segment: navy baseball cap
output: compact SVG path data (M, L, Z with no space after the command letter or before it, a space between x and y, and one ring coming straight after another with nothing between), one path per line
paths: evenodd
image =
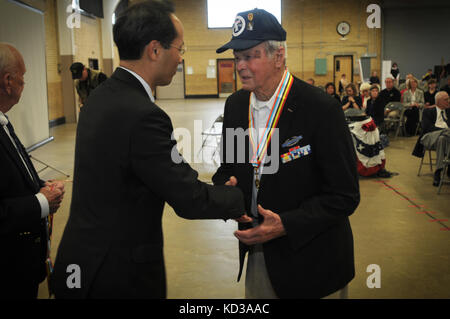
M83 64L79 62L76 62L71 65L70 70L72 74L72 79L79 79L82 77L82 73L84 69L84 65Z
M286 32L275 17L270 13L262 9L256 8L252 10L238 13L232 28L233 29L232 40L216 50L217 53L221 53L229 49L240 50L245 50L253 47L265 41L271 40L282 41L286 41Z

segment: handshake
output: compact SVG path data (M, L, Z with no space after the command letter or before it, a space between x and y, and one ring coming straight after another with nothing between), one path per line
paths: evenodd
M280 216L270 210L265 210L262 206L258 204L258 212L264 219L262 223L252 228L245 230L238 230L234 232L235 237L240 241L247 245L252 245L264 243L270 240L286 235L286 232L282 223ZM235 220L239 223L249 223L253 221L253 219L246 215L244 215ZM231 176L225 185L230 186L236 186L238 182L235 176Z
M46 182L45 181L45 186L41 188L39 192L43 194L46 198L48 202L50 211L50 214L54 214L59 208L64 196L65 192L64 187L64 183L61 181L50 180Z

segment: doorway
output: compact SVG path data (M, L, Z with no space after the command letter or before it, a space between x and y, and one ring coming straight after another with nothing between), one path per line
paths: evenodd
M235 63L234 59L217 59L217 72L218 76L217 80L218 86L218 93L219 97L227 97L236 91L236 76Z
M347 83L349 83L353 82L353 56L351 55L336 55L338 56L334 56L334 81L333 81L335 85L337 93L338 93L339 89L339 83L343 74L347 75L346 76Z
M184 60L178 65L176 73L173 77L171 83L167 86L158 86L156 89L156 98L161 99L185 99L185 83L184 64Z

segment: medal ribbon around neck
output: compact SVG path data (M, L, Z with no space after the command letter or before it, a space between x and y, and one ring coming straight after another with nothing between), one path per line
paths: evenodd
M277 125L285 103L288 95L292 86L293 81L293 77L287 69L286 69L282 79L282 83L278 90L276 94L276 98L273 105L264 131L256 149L255 147L256 143L253 134L254 129L256 130L253 118L253 111L251 105L251 95L254 93L250 93L249 113L249 127L250 129L249 136L253 151L253 156L251 160L251 164L256 168L259 168L261 161L265 154L268 146L271 140L274 130Z

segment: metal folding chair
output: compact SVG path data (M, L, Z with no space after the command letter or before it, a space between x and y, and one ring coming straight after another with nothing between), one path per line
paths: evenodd
M401 129L403 133L404 136L405 134L405 128L404 126L405 122L405 118L404 113L406 109L401 102L390 102L385 106L385 110L388 109L391 111L396 111L400 114L399 115L398 117L392 117L386 116L384 119L384 123L385 127L384 131L388 134L390 129L393 127L395 128L395 138L397 138L400 131Z
M432 158L432 156L431 152L435 150L430 149L426 149L425 152L426 153L428 151L429 158L429 162L428 163L424 163L424 159L426 155L424 154L424 155L421 159L421 160L417 176L420 176L420 173L423 165L425 165L429 164L430 168L430 171L433 172L433 163L435 163L435 158Z
M217 165L219 163L215 160L215 156L220 150L220 144L222 132L223 118L223 114L217 117L211 126L211 127L205 130L201 133L202 137L202 145L199 151L199 154L202 153L202 159L204 154L204 149L208 147L213 149L213 154L212 152L211 159L215 161Z
M450 179L447 174L448 168L449 170L450 160L450 152L448 152L443 162L444 166L441 173L441 177L437 193L440 194L440 193L443 183L450 183Z

